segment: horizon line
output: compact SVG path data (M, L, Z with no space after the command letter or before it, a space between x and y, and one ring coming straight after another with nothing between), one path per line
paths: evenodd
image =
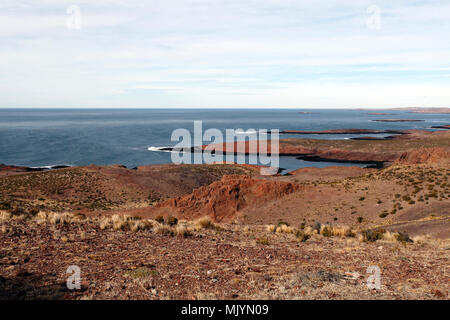
M57 106L59 107L53 106L0 106L0 109L270 109L293 109L291 110L300 109L341 109L364 110L370 109L377 110L412 109L437 109L450 108L446 106L432 107L428 106L418 107L407 107L409 106L401 107L396 106L384 107L274 107L207 107L148 107L126 106Z

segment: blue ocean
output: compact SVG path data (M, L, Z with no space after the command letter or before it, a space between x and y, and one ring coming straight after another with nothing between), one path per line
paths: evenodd
M113 109L0 109L0 163L33 167L64 165L73 166L95 164L99 165L120 164L130 167L152 164L171 163L171 154L166 152L148 151L148 147L163 147L176 145L171 139L172 130L183 128L193 131L193 120L203 120L203 130L211 128L221 129L225 136L225 129L239 129L319 130L353 128L385 130L422 129L429 129L433 126L450 124L450 114L414 114L407 111L379 111L393 113L393 115L368 115L375 110L323 109L312 110L292 109ZM281 157L280 166L288 171L303 167L322 167L332 165L355 165L320 162L308 162L290 157ZM298 137L318 139L347 139L359 135L308 135L280 135L280 138ZM402 122L388 123L371 121L385 118L412 119L426 120L422 122Z

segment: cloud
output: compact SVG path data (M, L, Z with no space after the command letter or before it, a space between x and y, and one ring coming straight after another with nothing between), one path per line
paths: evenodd
M282 0L180 0L162 1L79 0L75 2L80 9L82 25L79 30L67 29L68 8L74 2L62 0L3 0L0 7L0 106L106 106L123 105L136 106L193 107L224 106L234 107L281 106L328 106L332 107L363 106L419 106L425 104L448 105L450 88L450 5L439 1L378 1L380 28L369 28L367 22L374 13L366 10L374 3L364 0L350 1L340 0L318 1Z

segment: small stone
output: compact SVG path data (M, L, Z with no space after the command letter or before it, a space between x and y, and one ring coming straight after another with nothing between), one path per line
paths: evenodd
M272 277L266 274L265 276L264 274L264 280L269 281L273 280L272 279Z
M87 289L90 285L89 281L85 280L81 281L81 289L83 290Z
M433 290L430 292L435 295L438 298L442 298L440 299L446 298L446 295L439 290L437 289Z
M345 278L355 280L359 278L360 276L361 275L357 272L345 272Z

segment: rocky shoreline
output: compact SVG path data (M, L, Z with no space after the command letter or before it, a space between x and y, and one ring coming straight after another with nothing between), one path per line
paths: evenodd
M352 129L334 129L318 131L284 130L279 133L284 134L316 134L320 135L339 134L393 134L385 137L376 137L368 136L354 137L344 140L326 140L293 138L284 140L280 140L279 149L279 156L285 156L296 157L300 160L315 162L351 163L358 164L368 164L372 167L380 168L398 159L404 150L399 146L399 151L387 152L386 151L378 152L371 150L370 145L387 141L396 141L411 140L419 142L428 135L433 135L433 131L419 130L386 130ZM241 141L243 142L225 143L221 145L216 145L212 151L211 146L185 147L161 147L156 151L175 152L191 152L189 153L207 152L212 154L219 153L223 153L230 149L234 155L246 154L251 155L248 141ZM0 175L4 175L24 172L43 171L59 169L70 167L66 165L62 165L39 167L29 167L0 164ZM270 139L267 144L267 155L271 155ZM449 129L450 125L443 126L435 126L431 128ZM260 146L258 146L257 154L260 154ZM347 150L349 146L352 150ZM239 152L236 150L244 150Z
M379 122L423 122L426 120L416 119L375 119L370 121Z
M311 154L307 154L296 157L296 159L305 161L314 162L325 162L342 163L363 164L367 164L366 168L383 168L385 164L388 161L383 161L361 160L353 160L334 158L326 157L322 157L317 155Z
M400 130L382 130L360 129L354 129L350 128L352 129L336 129L317 131L290 130L286 130L280 131L280 134L317 134L321 135L340 134L406 134L406 131ZM375 121L377 120L372 120Z
M38 172L53 170L67 168L71 167L72 166L66 165L42 166L43 167L31 167L21 166L11 165L1 164L0 162L0 176L5 175L7 175L17 173Z
M430 128L443 129L450 129L450 125L445 125L441 126L433 126Z

